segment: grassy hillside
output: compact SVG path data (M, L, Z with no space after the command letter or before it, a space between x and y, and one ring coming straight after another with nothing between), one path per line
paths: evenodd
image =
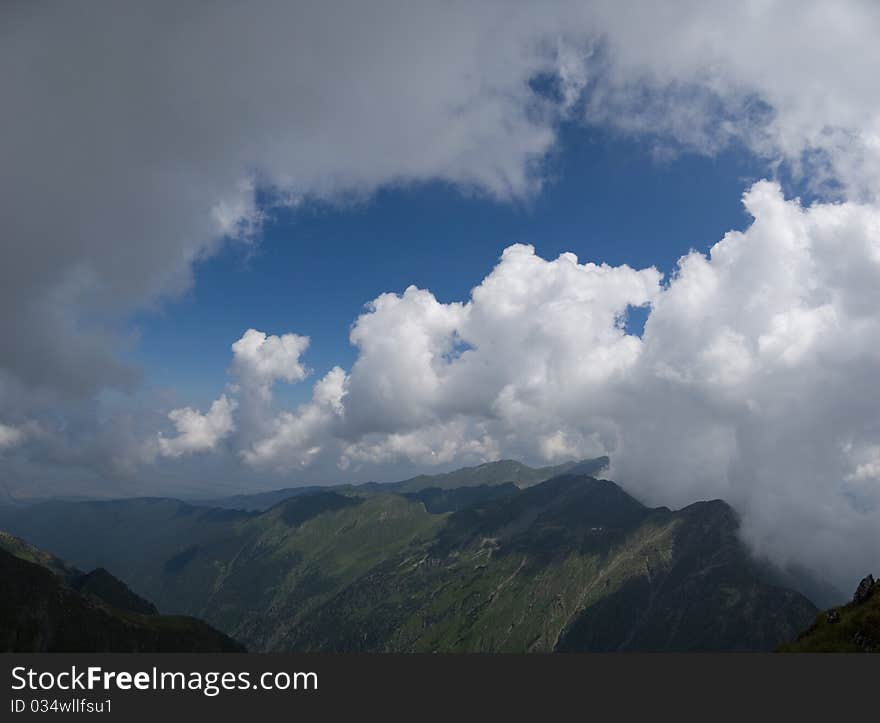
M880 653L880 582L874 581L873 576L868 576L861 583L852 601L845 605L833 608L818 615L812 625L798 636L795 640L780 647L780 652L871 652Z

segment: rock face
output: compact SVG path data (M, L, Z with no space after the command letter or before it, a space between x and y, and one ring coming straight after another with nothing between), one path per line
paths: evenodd
M796 640L779 648L783 652L880 652L880 584L871 574L860 581L850 603L830 610L817 618L813 625L799 635Z
M96 596L77 591L49 569L0 549L0 652L223 652L244 651L242 646L199 620L186 617L143 614L113 607ZM125 586L117 580L108 581L109 573L99 573L100 586L119 592Z
M861 580L853 596L853 603L857 605L867 600L873 592L875 584L874 576L869 574Z

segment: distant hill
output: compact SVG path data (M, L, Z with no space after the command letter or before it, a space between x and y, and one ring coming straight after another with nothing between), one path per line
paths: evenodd
M153 574L152 560L170 550L179 550L197 544L205 545L227 536L231 522L248 518L252 514L234 510L200 507L172 499L160 498L136 498L127 500L70 502L51 501L20 508L0 508L0 527L68 560L81 569L90 570L103 567L158 604L163 611L180 608L168 608L153 591L161 584L161 578Z
M188 500L190 503L198 506L247 511L264 511L285 499L305 494L309 494L327 489L335 489L335 487L316 485L299 487L284 488L262 492L243 494L211 499ZM340 489L350 489L351 485L343 485Z
M434 514L449 512L455 512L482 502L514 496L520 489L510 481L504 484L484 485L447 489L436 487L422 488L415 492L406 492L401 495L408 499L419 501L424 504L427 511Z
M358 494L395 492L413 493L430 488L446 490L468 487L501 485L510 484L520 488L527 487L566 473L576 473L597 476L607 469L610 459L604 456L593 459L567 462L560 465L538 468L533 468L513 460L502 460L434 475L421 475L401 481L384 483L372 482L356 485L339 485L327 486L315 485L289 488L203 500L190 500L195 505L247 511L264 511L285 499L324 490Z
M564 474L584 474L596 477L609 466L609 458L604 456L595 459L579 461L570 461L556 466L533 468L514 460L503 460L486 463L473 467L467 467L448 473L433 475L422 475L406 480L386 485L385 488L400 492L415 492L428 488L449 489L485 485L495 485L511 483L520 488L525 488Z
M880 582L869 575L861 581L852 600L847 604L830 609L818 615L812 625L791 642L780 647L781 652L869 652L880 653Z
M443 651L772 650L808 625L818 611L805 597L781 584L774 571L754 561L737 537L738 519L724 501L700 502L678 511L646 508L613 483L576 472L539 482L512 466L460 471L464 486L447 488L455 477L418 478L393 486L325 490L289 497L260 513L205 508L170 500L138 500L97 503L54 503L21 509L0 524L83 567L104 567L165 610L198 616L258 651Z
M28 544L5 533L0 533L0 652L231 652L244 650L242 646L198 619L182 616L160 616L153 605L136 595L125 585L104 570L98 570L85 574Z

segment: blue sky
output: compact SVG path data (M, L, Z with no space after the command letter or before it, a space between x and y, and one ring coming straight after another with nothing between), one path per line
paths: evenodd
M561 127L559 145L542 166L546 180L539 195L525 201L502 201L437 182L383 189L366 199L347 204L308 204L295 208L271 208L263 231L252 246L229 244L221 253L195 265L195 285L185 296L140 314L135 321L140 337L135 356L151 385L186 390L188 403L207 404L227 380L230 345L250 326L274 334L292 331L312 338L304 361L320 376L335 364L350 368L356 354L348 339L348 330L366 303L385 291L401 292L411 284L431 290L442 302L465 300L511 242L534 244L538 255L550 259L567 250L576 253L581 261L656 268L669 275L681 255L692 249L705 251L728 230L742 228L750 222L739 199L744 189L767 173L767 167L752 155L734 147L714 156L684 153L658 161L649 142L573 123ZM310 384L277 385L278 399L296 403L310 395ZM637 334L646 314L635 311L630 328Z

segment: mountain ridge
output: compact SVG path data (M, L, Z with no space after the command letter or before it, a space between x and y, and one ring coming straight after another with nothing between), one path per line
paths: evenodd
M588 474L597 474L607 468L610 461L607 455L595 458L582 460L571 460L557 465L534 468L512 459L497 460L438 474L424 474L394 482L367 482L359 484L313 485L286 488L215 498L185 500L193 505L238 509L246 511L262 511L287 498L316 492L334 490L340 492L358 493L392 491L414 493L430 488L445 490L475 486L512 484L521 487L539 483L556 476L575 470Z

